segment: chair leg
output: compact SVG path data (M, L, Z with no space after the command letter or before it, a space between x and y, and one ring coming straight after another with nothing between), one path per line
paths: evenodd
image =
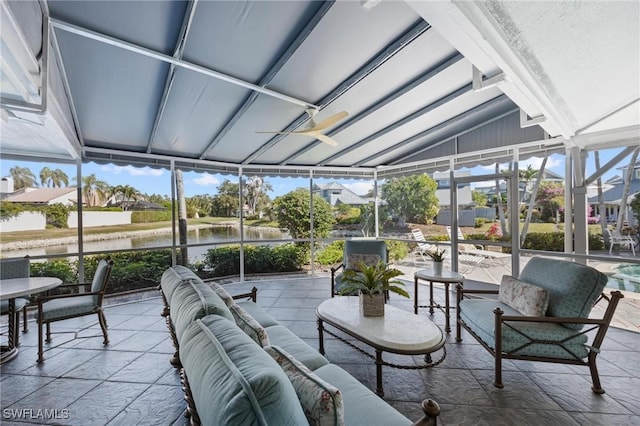
M100 325L101 326L104 338L103 344L105 345L109 344L107 329L106 317L104 315L103 311L99 311L98 314Z
M597 354L591 352L588 357L588 362L590 370L592 381L593 382L592 391L597 394L604 394L605 392L601 385L597 368L596 363L596 358Z
M43 352L43 329L42 331L43 324L40 322L37 323L38 329L38 357L37 362L40 363L44 361Z
M50 342L51 341L51 337L50 324L48 321L46 324L46 342Z
M28 317L27 307L26 305L23 309L23 333L29 332L28 331L28 321L27 323Z

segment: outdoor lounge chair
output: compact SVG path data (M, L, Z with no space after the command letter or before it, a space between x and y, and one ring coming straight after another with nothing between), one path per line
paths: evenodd
M114 263L110 258L99 260L92 283L71 284L59 286L58 289L75 288L91 285L90 292L81 293L63 294L42 297L38 299L38 314L37 318L39 343L38 348L38 362L44 361L43 352L43 325L46 325L46 341L51 342L50 322L54 322L93 314L97 314L104 338L103 344L107 345L109 341L107 331L107 324L102 307L102 303L106 288Z
M345 269L354 269L356 263L363 262L368 266L372 266L382 261L388 263L388 252L385 242L380 240L346 240L344 247L343 260L341 264L335 267L331 268L331 297L338 295L343 287L342 278Z
M414 255L420 255L424 261L430 260L425 257L426 253L437 249L436 245L426 242L426 238L420 229L416 228L411 230L413 237L416 241L417 245L414 251Z
M506 264L511 257L510 254L495 251L485 250L481 245L461 243L458 246L461 252L469 255L478 256L485 258L489 261L484 263L487 265L491 264L506 266ZM460 228L458 228L457 237L459 241L464 241L465 237ZM451 240L452 238L452 234L451 227L447 225L447 232Z
M612 252L613 246L617 244L618 246L626 247L631 250L635 257L635 242L631 236L627 235L623 235L619 234L616 230L611 230L605 227L605 232L607 233L609 240L609 253L611 256Z
M0 261L0 279L25 278L30 276L30 262L28 258L22 259L4 259ZM20 311L23 311L23 332L28 332L27 313L27 306L29 302L29 298L15 298L15 326L13 339L17 347L19 343L19 337ZM0 302L0 313L3 315L9 312L9 300L4 300Z

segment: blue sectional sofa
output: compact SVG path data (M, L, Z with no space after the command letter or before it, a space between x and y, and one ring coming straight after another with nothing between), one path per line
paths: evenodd
M168 269L162 276L160 287L165 306L163 311L176 351L171 361L173 365L180 368L187 402L187 412L192 424L217 425L247 425L254 424L293 425L312 424L353 425L408 425L413 423L359 382L343 369L333 364L276 320L256 303L256 291L231 297L222 286L212 282L204 282L188 268L177 266ZM439 407L435 402L428 400L421 404L426 415L415 424L436 424Z
M461 328L465 329L485 347L495 358L495 386L502 389L502 359L515 359L581 365L589 366L593 383L592 390L596 393L603 393L596 365L596 359L619 300L624 296L618 291L612 291L609 297L603 293L609 277L595 269L581 264L549 258L533 257L529 261L518 278L504 276L499 291L487 290L466 290L458 286L457 332L456 340L461 341ZM592 307L602 300L609 301L603 318L594 319L589 317ZM489 300L483 297L491 294L498 294L498 300Z

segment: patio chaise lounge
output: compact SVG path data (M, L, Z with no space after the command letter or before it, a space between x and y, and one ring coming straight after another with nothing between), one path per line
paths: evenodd
M363 424L408 425L412 422L344 370L328 360L272 317L253 301L236 302L223 287L213 282L205 283L188 268L177 266L166 270L162 277L160 287L165 305L164 311L171 336L176 346L187 405L187 414L195 425L260 424L296 425L307 424ZM426 400L422 404L425 415L416 425L434 424L440 408L434 401ZM256 298L255 291L244 296Z
M609 279L606 275L590 267L581 264L549 258L533 257L527 264L518 279L504 275L499 291L487 290L467 290L458 285L458 299L456 341L462 341L461 328L465 329L495 357L495 386L502 389L502 359L508 359L538 361L589 366L593 384L592 391L599 394L603 393L596 365L596 359L619 300L623 297L621 292L613 291L609 297L602 293ZM602 300L609 302L604 315L601 319L589 318L592 306ZM498 300L471 299L466 296L475 297L498 293Z
M460 228L458 228L457 237L460 243L459 248L461 252L470 255L483 257L487 259L486 265L495 264L505 266L509 259L511 259L511 255L507 253L498 252L484 249L481 245L471 244L464 243L465 237ZM452 241L452 231L450 226L447 226L447 233Z

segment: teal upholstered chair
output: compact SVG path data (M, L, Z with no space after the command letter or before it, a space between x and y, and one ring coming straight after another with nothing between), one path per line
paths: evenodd
M24 258L20 259L4 259L0 261L0 279L26 278L30 276L30 262L28 258ZM27 305L29 302L29 298L15 298L15 319L14 340L16 347L19 343L19 332L18 332L20 321L20 311L23 311L23 332L28 332L27 315ZM7 299L0 302L0 314L4 315L9 313L9 303Z
M92 283L73 284L60 286L58 289L78 288L84 286L91 286L90 292L67 294L43 297L38 299L38 315L37 319L39 339L38 354L38 362L43 362L43 325L46 325L46 342L51 341L50 323L54 322L93 314L97 314L104 338L104 345L108 344L107 324L102 307L102 302L113 265L113 261L108 258L99 261Z
M340 293L344 285L342 281L344 270L349 269L354 269L356 263L363 262L368 266L374 265L381 261L388 263L388 253L386 245L384 241L376 240L346 240L344 247L343 260L341 264L331 269L331 297Z

